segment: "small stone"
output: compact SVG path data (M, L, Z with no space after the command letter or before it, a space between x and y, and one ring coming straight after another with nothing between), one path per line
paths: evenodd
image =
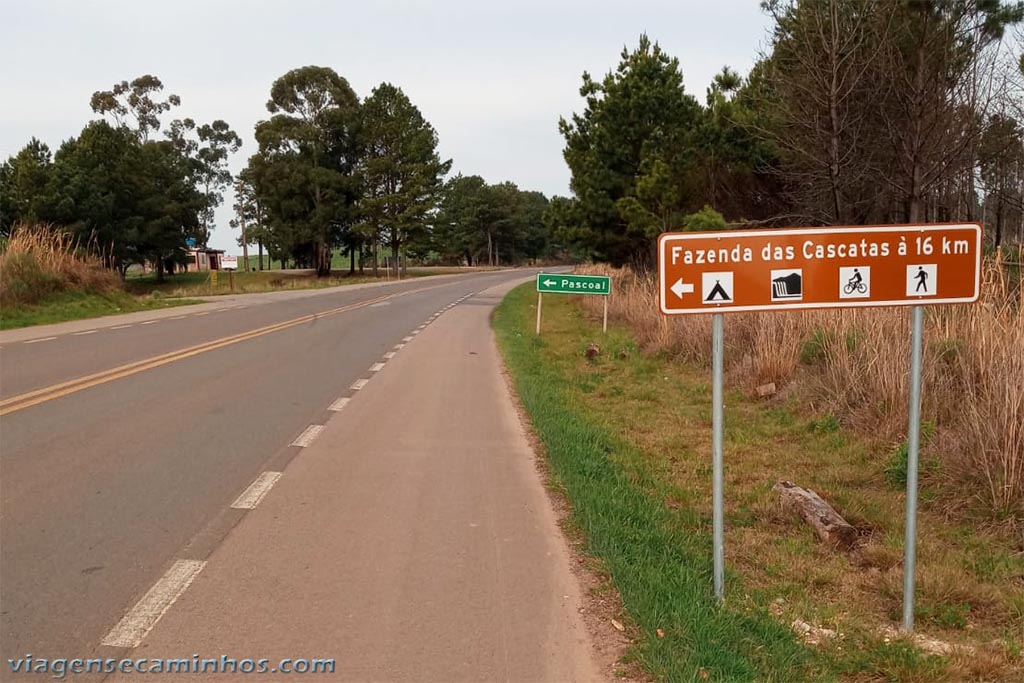
M791 627L793 631L809 644L814 645L819 645L837 636L837 631L820 627L815 627L801 620L797 619L792 622Z
M756 390L757 395L761 398L765 398L771 396L775 394L777 390L775 382L764 384L757 387Z
M585 354L587 359L592 360L597 357L600 353L600 347L596 344L592 343L588 345Z
M624 625L620 622L612 618L611 623L615 629L621 632L624 631Z

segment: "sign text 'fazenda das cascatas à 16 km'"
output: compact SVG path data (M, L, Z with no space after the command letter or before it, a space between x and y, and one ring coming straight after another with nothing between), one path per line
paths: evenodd
M666 314L722 313L778 309L946 304L975 302L980 294L981 228L978 224L940 224L863 227L832 227L702 233L665 233L659 238L660 310Z

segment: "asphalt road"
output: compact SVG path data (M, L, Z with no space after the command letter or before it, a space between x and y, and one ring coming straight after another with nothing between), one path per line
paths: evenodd
M327 409L338 397L351 396L353 381L374 376L368 369L438 311L486 288L531 277L534 271L505 272L412 280L389 285L245 298L133 317L125 324L113 319L40 329L28 335L0 334L0 662L19 656L52 657L118 656L124 649L100 643L178 557L208 558L246 513L229 506L264 470L281 471L302 448L291 444L311 425L323 425L332 413ZM362 444L388 438L387 422L350 425ZM91 374L98 377L84 384L74 380ZM395 377L395 388L414 379Z
M385 681L601 681L580 613L583 603L567 551L502 373L488 318L506 287L476 293L432 322L392 358L331 418L318 438L287 467L279 481L211 555L188 589L130 655L148 660L174 658L196 652L205 657L265 658L276 680ZM284 659L334 659L334 671L290 676L273 668ZM199 680L232 681L239 677L232 671L198 676ZM177 675L147 676L147 680L174 681Z

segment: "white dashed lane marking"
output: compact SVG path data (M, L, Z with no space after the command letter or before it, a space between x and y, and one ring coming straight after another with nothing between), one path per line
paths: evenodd
M340 397L331 404L328 409L333 412L338 412L342 410L349 401L351 399L347 397Z
M82 336L87 335L94 334L98 331L94 329L93 330L89 330L75 333L72 334L72 336Z
M314 441L324 428L323 425L310 425L292 442L291 446L308 447Z
M282 476L282 472L267 471L260 474L258 478L232 503L231 507L237 509L253 509L262 499Z
M198 560L177 560L167 572L136 604L103 639L102 644L106 646L132 648L138 646L145 636L194 580L206 563Z
M396 352L392 351L390 351L382 355L384 359L389 360L393 358L396 354Z
M124 325L114 326L109 329L113 330L117 330L124 329L132 327L132 325L131 324L128 324Z
M370 372L378 372L384 368L385 363L379 362L372 365L369 369Z
M355 391L361 390L363 388L368 384L369 380L367 379L358 379L351 385L351 389Z
M57 339L56 335L49 337L30 340L23 342L25 344L32 344L50 341Z
M159 322L158 320L149 320L151 321L146 321L139 324L141 325L148 325L155 324Z

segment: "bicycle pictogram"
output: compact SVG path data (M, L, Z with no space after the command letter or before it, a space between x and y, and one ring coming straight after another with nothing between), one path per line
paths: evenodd
M867 285L863 282L863 278L858 269L855 268L852 275L844 286L843 289L844 294L849 295L855 292L862 294L867 293Z

